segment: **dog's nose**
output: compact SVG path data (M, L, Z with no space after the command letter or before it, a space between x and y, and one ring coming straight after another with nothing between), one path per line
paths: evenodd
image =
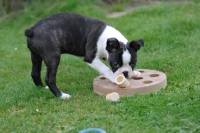
M128 71L124 71L122 72L125 77L127 78L128 76Z

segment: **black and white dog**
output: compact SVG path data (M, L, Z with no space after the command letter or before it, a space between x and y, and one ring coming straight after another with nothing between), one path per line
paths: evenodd
M63 99L71 97L70 95L62 92L57 88L56 81L56 75L60 59L61 54L66 53L78 56L84 56L84 61L88 63L91 67L95 69L101 74L112 82L115 82L115 77L120 74L124 74L125 77L130 78L136 76L137 78L141 74L133 69L136 64L137 58L137 52L141 46L144 46L144 42L142 39L138 40L134 40L129 42L120 32L111 26L104 22L100 20L91 18L77 14L73 13L58 13L43 19L39 21L33 26L25 30L25 35L27 38L27 45L31 53L32 67L32 71L31 75L34 82L37 86L43 86L41 79L41 71L42 61L43 59L47 67L47 71L45 81L47 85L53 93L54 95ZM106 59L109 63L112 69L112 72L109 67L102 63L101 58Z

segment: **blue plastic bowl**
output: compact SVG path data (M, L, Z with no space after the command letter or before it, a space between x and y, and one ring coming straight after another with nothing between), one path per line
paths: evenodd
M77 133L106 133L106 131L102 129L98 128L89 128L82 130Z

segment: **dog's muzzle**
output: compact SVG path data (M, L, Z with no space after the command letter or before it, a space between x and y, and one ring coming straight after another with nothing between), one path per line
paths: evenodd
M128 78L128 71L124 71L122 72L125 77Z

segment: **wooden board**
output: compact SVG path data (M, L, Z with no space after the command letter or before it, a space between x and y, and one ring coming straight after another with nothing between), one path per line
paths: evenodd
M130 86L126 88L120 88L117 84L113 83L101 76L96 77L93 81L93 88L94 92L100 95L106 95L113 92L117 92L120 96L120 97L127 96L132 96L137 93L138 94L147 94L151 92L156 92L163 88L165 88L167 85L167 78L165 74L165 73L159 71L146 69L138 69L135 71L139 71L141 72L141 76L140 78L136 78L128 79L129 83L130 81Z

